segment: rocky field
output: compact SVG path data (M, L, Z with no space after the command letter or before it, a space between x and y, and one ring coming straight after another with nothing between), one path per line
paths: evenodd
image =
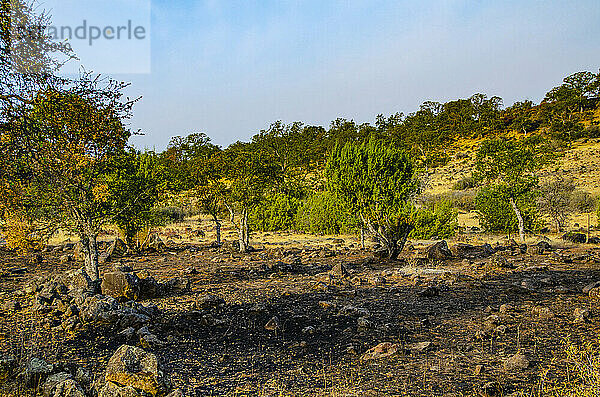
M564 381L569 365L565 354L568 343L590 342L597 346L600 327L597 305L600 294L600 248L561 241L531 241L528 247L510 241L478 246L461 243L412 242L399 260L391 262L378 258L371 249L363 251L354 239L320 238L313 241L287 236L267 236L263 239L278 237L278 244L256 244L257 250L241 256L232 243L216 249L204 242L170 242L142 255L123 255L116 245L102 267L103 281L99 291L88 291L83 282L74 244L62 244L26 258L0 249L0 384L0 395L16 396L41 394L56 397L106 396L289 396L364 396L397 395L416 396L531 395L546 385Z

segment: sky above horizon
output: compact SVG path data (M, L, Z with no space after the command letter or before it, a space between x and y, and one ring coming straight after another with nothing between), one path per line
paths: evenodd
M126 94L144 97L135 107L131 127L145 134L131 139L136 147L163 150L173 136L204 132L218 145L226 146L238 140L247 140L276 120L327 126L338 117L372 123L378 114L411 113L427 100L443 102L472 95L479 92L503 97L505 106L526 98L537 102L566 75L583 70L597 72L600 66L600 2L596 0L568 1L445 1L313 0L296 1L152 0L151 73L117 75L113 77L133 83Z

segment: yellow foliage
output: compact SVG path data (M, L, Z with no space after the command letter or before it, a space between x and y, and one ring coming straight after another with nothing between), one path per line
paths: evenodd
M43 239L39 234L33 222L20 214L8 213L5 217L5 221L1 228L6 240L7 245L9 248L18 250L22 252L27 252L43 248Z
M109 193L108 186L106 183L102 183L93 187L92 192L93 190L93 195L96 200L101 200L109 196Z

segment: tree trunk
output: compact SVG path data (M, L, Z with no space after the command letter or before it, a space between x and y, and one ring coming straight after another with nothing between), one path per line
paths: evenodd
M213 220L215 224L216 238L216 242L217 246L220 246L221 244L221 223L218 218L214 213L213 216Z
M362 222L367 226L369 231L378 238L388 252L388 259L393 260L397 259L398 256L404 247L406 243L408 236L414 227L415 226L405 223L404 223L396 230L396 234L387 232L381 225L376 229L371 222L367 220L361 215Z
M516 216L518 220L518 225L519 231L520 241L523 242L525 241L524 222L522 215L514 199L511 197L510 199L510 203Z
M361 244L362 249L366 249L365 238L366 231L364 226L361 226L360 234Z
M94 233L90 235L85 235L81 236L81 242L83 249L84 257L85 271L92 282L99 280L99 255L97 241L97 237Z
M590 213L588 213L587 216L587 240L586 240L589 244L590 236Z
M248 218L247 210L244 209L241 214L240 217L238 230L239 234L239 248L241 253L245 253L248 252L249 244Z

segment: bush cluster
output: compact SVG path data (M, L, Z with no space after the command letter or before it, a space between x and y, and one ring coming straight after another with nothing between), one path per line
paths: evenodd
M439 239L449 238L454 235L458 226L458 222L457 218L458 214L451 201L447 200L440 200L416 210L413 216L415 228L410 235L411 238L420 239L430 239L434 238Z
M493 185L480 190L475 199L475 205L481 217L481 225L486 232L498 232L505 233L518 231L518 220L508 200L502 196L501 190L496 186ZM522 214L526 231L534 232L538 230L540 225L538 213L536 208L535 195L531 194L518 199L517 204Z

